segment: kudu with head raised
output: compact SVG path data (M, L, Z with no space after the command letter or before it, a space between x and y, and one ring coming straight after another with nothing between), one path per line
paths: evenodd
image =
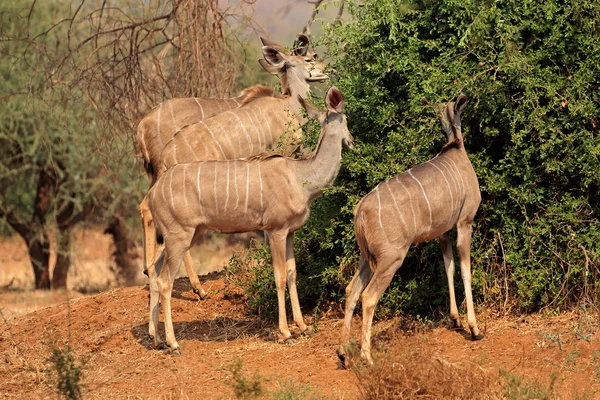
M280 77L285 97L283 103L288 103L289 109L280 109L278 113L271 107L246 107L221 110L210 118L206 118L208 113L192 115L189 111L186 115L188 124L195 117L195 124L186 126L180 131L174 131L177 112L172 114L171 125L154 125L160 122L160 111L157 118L149 119L139 126L157 126L152 136L152 131L138 129L138 140L142 149L146 149L144 153L144 164L153 184L163 171L162 155L177 157L177 149L181 150L177 162L184 162L213 159L226 159L246 157L271 148L284 131L288 130L291 136L300 132L297 128L296 118L301 120L300 107L296 97L299 93L304 99L310 91L309 83L323 80L327 78L323 71L325 65L317 59L316 54L308 49L308 39L303 35L298 35L292 55L285 55L281 46L262 39L263 43L270 44L262 49L267 55L265 60L258 60L265 70ZM146 197L139 206L144 232L144 265L145 271L154 258L155 239L153 235L153 224ZM184 263L195 293L202 298L206 295L196 275L190 255L186 254ZM234 100L241 106L252 102L266 92L264 88L253 87L245 90L241 100ZM216 110L221 101L212 99L203 99ZM197 99L179 99L195 103ZM188 151L187 155L180 154L182 149ZM159 142L157 132L164 136ZM170 145L173 150L164 150ZM190 142L196 143L190 148ZM286 129L280 127L287 124Z
M279 329L287 342L292 338L287 323L285 307L285 289L287 280L294 320L302 332L309 332L303 320L296 289L296 270L293 249L295 231L302 227L308 218L310 205L335 178L340 168L342 146L352 147L353 139L347 128L346 118L343 113L343 98L338 89L332 86L326 96L327 111L323 112L299 99L311 117L321 121L322 129L316 149L312 154L300 159L287 158L280 155L265 153L242 160L196 162L176 165L166 171L149 191L148 196L157 231L164 239L165 248L156 263L149 269L150 285L150 312L149 333L156 347L161 347L162 342L157 331L159 300L163 307L167 345L169 350L178 351L179 347L175 339L171 315L170 300L173 282L183 258L195 238L202 232L207 230L230 233L264 230L269 237L279 306Z
M359 268L346 289L346 303L344 324L341 337L342 346L337 351L342 361L347 361L344 345L349 342L351 321L357 301L361 297L363 313L361 355L371 363L370 342L372 321L375 307L381 295L389 285L396 271L400 268L411 244L428 241L439 237L448 280L450 300L450 314L455 327L461 326L454 290L454 262L449 232L455 225L457 229L457 244L462 279L464 284L469 328L473 339L483 338L477 326L472 297L471 284L470 251L473 220L479 206L481 197L477 177L464 148L460 116L467 101L467 97L461 94L455 102L451 102L441 109L440 117L447 143L436 157L380 184L359 202L355 211L355 232L361 255Z

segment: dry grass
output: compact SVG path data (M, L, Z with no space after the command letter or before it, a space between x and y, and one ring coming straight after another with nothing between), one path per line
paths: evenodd
M357 385L361 394L361 398L368 400L373 399L488 399L498 392L491 373L477 365L452 362L425 346L407 349L403 347L401 343L389 343L389 352L377 352L372 366L367 365L361 361L354 363L351 368L357 379ZM359 354L355 347L350 347L351 359L358 360Z

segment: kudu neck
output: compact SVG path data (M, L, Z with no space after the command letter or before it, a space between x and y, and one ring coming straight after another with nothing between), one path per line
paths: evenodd
M341 121L334 121L327 124L321 134L316 149L308 158L300 160L290 160L291 166L294 170L298 179L302 184L304 190L307 194L311 201L320 195L324 189L330 186L334 181L338 173L341 164L342 142L341 134L342 130Z

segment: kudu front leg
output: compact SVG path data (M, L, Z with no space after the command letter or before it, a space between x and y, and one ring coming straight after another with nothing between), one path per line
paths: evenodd
M467 320L473 340L479 340L484 337L480 332L477 325L473 302L471 283L471 273L470 256L472 229L472 221L468 221L464 222L459 222L457 226L457 246L460 262L461 274L464 286L467 306Z
M159 292L157 278L162 268L164 260L164 253L163 251L157 260L149 266L148 271L150 296L149 319L149 336L153 343L154 348L160 349L165 348L157 328L158 327L159 309Z
M304 321L299 302L296 283L296 267L294 253L294 233L289 233L286 239L286 280L291 302L294 321L299 328L301 332L309 336L313 334L313 331L307 327Z
M269 232L269 238L277 293L278 303L279 329L286 343L290 344L294 344L287 322L285 303L286 271L286 240L287 234L279 232L273 233Z
M440 245L443 255L444 264L447 277L450 301L450 314L452 322L452 327L459 330L462 326L457 306L455 294L454 280L455 265L452 250L452 246L449 233L445 233L440 238Z

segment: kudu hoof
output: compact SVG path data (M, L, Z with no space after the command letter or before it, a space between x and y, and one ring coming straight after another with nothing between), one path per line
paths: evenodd
M156 345L156 349L162 351L164 351L168 349L168 348L164 342L160 342Z
M460 331L463 330L463 327L460 321L461 320L451 320L451 323L450 330L456 331Z
M484 335L480 333L476 334L475 335L472 331L471 336L473 341L478 341L484 338Z
M206 292L202 292L199 290L195 288L194 287L193 291L198 297L201 300L205 300L209 298L208 294Z
M284 342L285 344L290 345L294 345L296 344L295 340L291 337L284 340Z
M349 369L349 365L350 363L349 357L345 350L343 346L339 346L336 352L342 368L347 369Z
M314 336L315 333L314 332L311 328L308 328L301 332L301 334L307 337L311 337Z

